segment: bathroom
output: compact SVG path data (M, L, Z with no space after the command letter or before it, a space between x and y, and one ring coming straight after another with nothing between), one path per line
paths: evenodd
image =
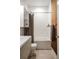
M20 0L20 59L56 59L58 58L58 54L57 51L58 53L57 41L56 37L59 37L57 36L58 32L56 33L57 22L56 17L57 17L56 12L56 5L57 1L55 0ZM52 26L52 22L53 24L54 26ZM53 29L51 28L53 27ZM52 19L54 20L51 20Z

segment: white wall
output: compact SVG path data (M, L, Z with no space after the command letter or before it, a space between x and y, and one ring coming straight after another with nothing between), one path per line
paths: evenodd
M49 20L50 18L49 22L50 26L51 24L51 20L50 22L51 18L51 0L49 0L50 2L48 8L48 12L50 12L49 15Z
M48 12L49 8L47 6L45 7L30 7L29 9L33 12Z
M25 5L21 3L20 8L20 27L24 27L24 11L25 11L29 12L29 8L28 5ZM28 26L27 25L27 27L28 27Z
M20 26L21 28L20 28L20 35L24 35L24 29L22 27L24 27L24 24L25 22L24 22L25 17L24 16L25 13L24 12L25 10L30 11L28 10L28 6L27 5L26 6L22 4L20 5ZM27 25L27 28L29 25ZM29 24L29 23L28 23Z
M38 8L36 7L31 10L34 12L35 12L34 15L34 40L37 41L49 41L50 39L50 27L47 27L48 23L49 25L51 20L49 17L50 16L49 13L46 12L49 12L49 7L40 7ZM40 12L41 12L41 13L40 14Z
M51 26L51 0L49 0L50 2L48 7L49 9L48 8L49 15L48 13L49 21L49 25ZM50 41L51 39L51 27L50 27L49 31L50 33L49 32L50 37Z
M24 27L24 6L22 5L20 5L20 27Z

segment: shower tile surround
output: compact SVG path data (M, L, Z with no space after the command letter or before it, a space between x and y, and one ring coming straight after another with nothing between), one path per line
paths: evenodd
M30 35L29 31L29 27L20 27L20 36L26 36Z
M24 28L22 27L20 27L20 36L23 36L24 34Z

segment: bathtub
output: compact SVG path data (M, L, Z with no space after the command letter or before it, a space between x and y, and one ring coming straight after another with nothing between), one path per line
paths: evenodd
M34 39L35 43L37 43L37 49L40 50L51 50L51 42L50 38L44 37L35 37L35 41Z

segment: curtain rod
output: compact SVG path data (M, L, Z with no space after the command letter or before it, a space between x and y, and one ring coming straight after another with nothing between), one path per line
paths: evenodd
M30 12L33 13L55 13L53 12Z

